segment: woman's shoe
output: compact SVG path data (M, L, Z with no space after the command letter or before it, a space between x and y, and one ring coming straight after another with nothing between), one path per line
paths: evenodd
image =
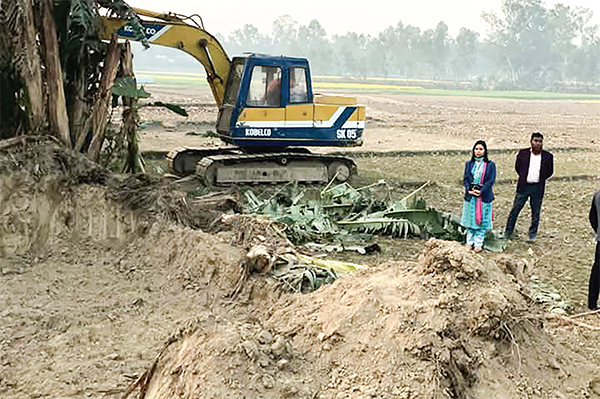
M482 247L476 246L474 249L475 252L480 252L482 251Z

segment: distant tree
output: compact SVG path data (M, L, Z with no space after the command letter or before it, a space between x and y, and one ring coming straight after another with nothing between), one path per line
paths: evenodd
M369 41L369 37L363 34L358 34L354 32L349 32L344 35L334 35L332 42L334 52L339 61L341 72L343 75L366 78L368 73L367 48Z
M422 41L420 28L411 25L407 25L402 29L397 28L398 32L398 44L400 49L404 54L404 58L402 64L402 76L409 77L422 77L427 76L421 71L421 67L424 61L421 57L421 53L420 50Z
M401 69L401 65L403 62L401 51L398 49L399 45L398 41L397 32L394 27L388 27L379 33L378 38L379 48L382 54L381 60L382 64L381 67L384 72L383 74L386 78L389 75L394 76L400 74ZM402 22L399 22L398 26L402 26Z
M441 20L436 27L431 38L432 42L431 47L432 52L429 56L429 62L433 70L434 75L438 77L445 76L450 48L450 42L451 40L448 33L448 26Z
M230 34L227 42L228 48L232 54L239 54L245 52L265 52L271 47L270 38L267 36L263 35L259 32L258 28L251 24L246 24L240 29L235 30Z
M552 43L552 36L548 28L548 11L543 5L541 0L503 0L502 5L503 18L502 19L493 14L485 14L484 18L490 26L491 32L488 39L496 48L495 56L497 63L505 69L509 80L513 85L534 86L546 83L548 67L552 61L551 47Z
M597 26L588 26L584 33L581 46L575 51L572 59L569 65L569 71L571 76L579 82L591 84L593 83L597 84L600 83L600 39Z
M479 50L479 34L476 32L465 28L461 28L456 38L454 47L455 51L455 56L452 63L455 76L460 79L468 79L471 77L471 73L476 64Z
M310 61L312 70L322 74L327 73L331 63L331 45L327 37L325 29L322 26L317 20L311 20L308 26L300 26L298 30L297 45L298 51L297 55L307 57Z
M290 15L282 15L273 22L272 29L272 40L274 47L278 53L285 54L290 54L297 50L298 24Z
M552 37L552 43L551 50L554 56L554 60L556 67L560 74L560 79L565 79L568 66L577 48L574 41L577 37L580 30L578 23L579 21L568 6L558 3L554 8L549 10L548 17L548 28Z
M387 55L383 48L381 41L377 38L370 37L367 45L366 70L366 75L374 77L382 77L386 78L390 75L387 68L388 66L386 61Z

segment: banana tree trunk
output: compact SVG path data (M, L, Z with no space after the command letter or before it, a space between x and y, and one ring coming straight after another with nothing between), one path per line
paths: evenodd
M125 172L138 173L145 173L144 162L139 149L139 142L137 134L138 120L137 99L129 97L122 97L124 107L123 116L123 124L121 132L121 137L127 137L127 148L126 167ZM131 50L131 46L129 41L123 44L121 65L123 77L129 77L134 78L133 63L133 56Z
M73 74L72 80L67 87L67 109L69 116L69 126L72 144L74 148L80 136L85 137L89 132L89 126L87 131L84 132L84 128L87 117L90 113L91 108L86 99L87 80L86 73L86 69L81 56L80 59L80 64Z
M44 92L41 73L41 62L37 47L36 37L37 33L34 16L33 7L33 0L15 0L25 9L25 25L20 27L16 26L14 30L18 30L22 40L18 40L24 47L25 58L23 62L18 65L21 75L26 83L30 110L30 132L37 135L43 127L45 118L44 99Z
M53 5L52 0L40 0L41 25L43 49L42 51L45 61L46 81L48 93L48 109L51 134L57 137L66 145L70 146L69 120L67 112L64 89L62 70L59 57L59 46L56 33L56 28L53 17Z
M120 58L120 49L118 45L116 35L113 34L109 45L98 92L95 98L91 122L93 129L93 136L88 155L92 160L98 162L100 154L105 137L109 114L109 108L112 96L111 97L110 89L113 85L118 70ZM83 130L80 134L77 145L80 150L85 140L86 130Z

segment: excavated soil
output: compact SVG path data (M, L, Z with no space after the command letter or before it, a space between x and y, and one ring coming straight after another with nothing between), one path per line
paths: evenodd
M0 153L1 212L0 217L0 397L5 398L85 398L90 397L207 398L600 398L600 372L595 323L583 327L563 326L567 319L549 319L527 291L522 260L512 255L475 254L456 243L431 239L415 262L390 262L368 266L311 294L282 294L273 278L250 273L245 261L248 249L259 242L272 251L291 245L278 228L268 221L240 215L222 215L218 209L197 208L168 182L146 176L116 177L50 141L33 140Z
M333 398L589 398L591 376L598 375L600 368L589 359L561 344L544 326L544 316L540 309L529 302L520 281L507 271L505 259L499 258L497 262L468 252L460 244L431 239L416 262L388 263L356 272L310 295L286 295L254 317L206 319L197 320L194 329L170 343L157 360L147 386L146 398L198 397Z

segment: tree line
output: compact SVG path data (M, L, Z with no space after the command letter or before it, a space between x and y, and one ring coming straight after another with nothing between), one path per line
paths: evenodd
M305 25L300 25L288 15L275 19L271 34L262 34L253 24L246 24L226 37L218 36L229 53L258 52L301 56L309 59L314 74L344 76L358 78L391 77L468 83L472 87L490 88L503 90L524 89L597 91L600 75L600 29L592 22L593 12L588 9L557 4L549 8L540 0L503 0L500 13L487 13L482 16L488 26L488 34L484 36L470 29L461 28L455 37L451 36L447 25L441 20L434 29L422 29L402 22L384 29L376 36L353 32L329 37L324 28L316 19Z

